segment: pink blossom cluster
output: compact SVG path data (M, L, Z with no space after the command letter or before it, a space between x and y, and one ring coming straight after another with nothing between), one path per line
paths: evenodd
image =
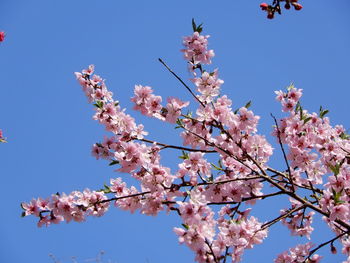
M184 54L184 58L194 67L195 67L199 64L211 64L211 60L215 55L214 51L207 48L209 35L202 35L197 31L190 36L187 36L183 38L183 44L186 48L181 50Z
M261 244L266 237L268 232L267 228L264 229L259 221L253 216L248 218L251 208L241 212L235 209L225 206L220 210L219 227L220 231L218 240L217 245L218 243L221 253L225 247L232 247L233 250L232 259L233 262L240 262L245 248L246 249L252 249L256 244ZM239 213L238 217L233 221L233 213ZM230 218L227 219L226 220L225 216Z
M65 193L59 194L54 194L49 198L44 199L40 198L34 199L29 203L22 203L22 208L24 209L23 216L33 215L39 217L38 226L40 227L44 225L57 224L62 221L68 222L73 221L80 222L85 221L86 216L101 216L109 209L109 202L100 202L107 199L104 193L100 191L92 191L86 188L83 192L75 191L67 195Z
M311 237L314 214L320 214L336 235L335 239L324 243L320 248L339 239L343 246L342 252L349 257L350 205L350 140L342 126L332 126L326 115L327 111L321 108L319 114L309 113L301 107L302 90L291 85L286 91L276 91L277 98L287 116L276 122L273 133L283 153L285 169L280 170L270 167L268 162L273 153L273 147L257 129L260 118L249 109L250 103L233 111L232 101L220 92L223 81L218 78L218 69L210 73L203 68L202 64L209 64L215 52L207 49L207 37L200 34L201 28L194 25L194 34L184 38L184 54L194 74L192 81L197 94L182 82L198 102L192 112L184 114L182 110L190 104L174 97L168 98L166 106L162 105L162 97L153 94L153 88L136 84L133 97L134 109L146 116L176 124L180 131L183 146L149 140L142 124L136 124L135 120L120 107L119 102L114 100L103 79L94 73L94 66L75 74L89 102L94 104L96 113L93 118L103 125L112 135L93 145L92 154L98 159L103 159L118 167L115 171L128 174L138 182L129 188L121 178L113 179L100 191L73 192L68 195L55 195L47 199L34 199L28 204L23 203L24 215L33 215L39 217L39 226L64 221L82 222L88 215L99 216L105 213L111 201L115 206L133 213L137 210L144 214L155 216L162 211L173 212L181 217L183 227L173 228L180 241L194 251L196 261L203 263L224 263L229 256L233 263L241 261L244 251L262 243L267 236L269 228L280 221L290 230L292 235ZM255 202L280 195L289 196L290 206L282 209L281 214L264 223L249 214ZM278 256L275 262L319 262L321 257L314 253L311 242L291 249ZM161 153L164 148L180 150L182 154L175 173L161 163Z
M189 106L189 102L184 102L177 98L171 97L167 98L167 104L164 108L161 104L162 98L153 94L152 95L153 91L151 87L147 86L136 85L134 91L135 96L131 100L134 104L134 109L141 112L143 115L157 118L171 123L175 123L178 117L181 116L181 112L182 108Z
M202 95L197 96L202 102L206 104L212 102L220 93L220 88L224 81L218 78L218 70L216 69L211 73L207 72L203 72L203 74L199 77L192 79L192 81L195 85L197 87L197 91Z
M310 250L314 245L310 242L309 242L305 244L300 244L293 248L289 249L290 250L285 252L281 254L280 254L274 262L277 263L300 263L304 262L315 263L321 262L320 261L322 257L316 254L312 255L307 262L306 260L309 256Z
M96 107L96 113L93 118L97 120L106 127L106 130L115 134L118 140L124 141L133 138L144 138L142 137L148 133L143 130L143 125L136 125L134 118L124 112L120 107L118 101L114 101L112 97L112 92L108 91L103 79L99 76L94 74L94 66L90 65L88 69L82 71L82 73L76 72L75 75L90 103L94 102Z
M230 253L233 262L239 262L245 249L253 248L255 244L260 244L267 235L267 229L261 230L261 223L254 217L247 218L250 210L240 212L237 207L235 211L238 215L235 219L229 206L225 206L220 210L218 220L214 220L214 213L212 209L206 205L206 197L204 196L205 190L202 188L198 188L191 193L191 198L190 202L178 202L179 206L179 213L183 221L184 228L174 228L175 233L179 236L179 242L184 243L192 250L196 253L196 261L201 263L210 262L218 262L224 258L223 254ZM215 236L215 228L220 229Z
M347 162L350 149L350 144L344 128L338 125L333 128L330 124L329 118L324 116L328 111L321 109L319 114L314 113L310 114L295 103L293 98L300 98L301 94L301 90L297 90L293 87L290 87L288 93L277 92L277 97L285 109L284 100L292 100L294 105L288 110L290 114L287 118L282 119L278 128L282 142L288 145L289 151L288 158L293 180L296 185L305 186L311 184L322 184L324 175L332 173L328 178L328 182L324 184L324 188L320 202L320 206L325 213L329 213L329 220L341 219L350 224L350 198L348 193L350 192L350 167ZM277 135L277 128L273 134Z
M303 210L299 210L299 211L288 217L282 219L282 223L290 229L292 235L299 236L306 236L310 240L310 236L314 229L311 225L312 225L313 219L315 212L311 211L307 214ZM282 210L280 214L285 214L286 210Z
M275 92L277 95L276 99L281 102L283 108L282 109L283 111L288 112L292 111L298 102L302 95L302 89L297 89L292 85L290 85L287 92L284 92L280 90Z

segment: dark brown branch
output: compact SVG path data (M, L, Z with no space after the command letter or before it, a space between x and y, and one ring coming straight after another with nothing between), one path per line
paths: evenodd
M312 186L301 185L294 183L295 186L301 188L314 191L320 194L323 194L323 191L320 189L314 186L310 187ZM285 174L281 172L270 167L266 167L268 168L266 170L271 172L274 173L276 174L274 175L278 175L284 178L288 179L288 176Z
M276 218L269 221L270 222L264 223L259 231L261 231L269 227L278 222L284 218L285 218L292 214L293 213L305 208L304 204L303 206L297 207L293 209L291 209L284 214L283 214Z
M244 198L243 197L241 201L237 202L232 201L230 202L212 202L206 204L210 205L222 205L231 204L235 204L239 203L256 199L265 199L265 198L274 196L284 194L286 194L282 191L278 191L280 192L277 192L269 194L258 196L253 196Z
M171 74L175 76L175 78L177 78L181 83L190 93L203 107L205 107L204 103L199 100L198 98L189 87L177 74L172 71L164 61L160 58L158 60L162 63Z
M205 242L208 246L211 252L211 253L213 256L215 263L219 263L219 262L216 257L213 251L212 247L207 239L205 239Z
M287 158L282 142L281 138L280 134L281 135L277 121L277 120L273 114L271 114L272 118L273 118L276 125L277 133L277 135L280 147L282 151L283 155L288 171L289 175L289 179L292 189L293 192L295 192L295 189L292 177L291 171Z
M103 200L96 203L96 204L109 202L127 198L135 197L151 193L151 191L147 191L139 193L138 193L125 196L117 197Z
M154 143L159 146L163 146L163 148L171 148L181 150L192 152L197 152L210 153L214 153L217 151L211 150L207 150L195 149L184 147L174 145L170 145L153 141L152 140L144 139L137 139L140 141L150 143Z

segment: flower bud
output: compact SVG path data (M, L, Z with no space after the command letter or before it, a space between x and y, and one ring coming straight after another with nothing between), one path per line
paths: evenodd
M285 9L290 9L290 7L291 7L289 2L286 2L285 7L284 5Z
M293 5L296 11L297 10L301 10L303 7L301 4L297 3L293 3Z
M332 254L336 254L337 252L337 251L336 247L332 244L331 245L331 252Z
M267 16L268 19L273 19L274 17L274 12L269 12Z
M0 42L3 42L5 38L5 32L1 31L0 34Z
M268 6L268 4L266 3L262 3L261 2L260 7L262 10L267 10Z

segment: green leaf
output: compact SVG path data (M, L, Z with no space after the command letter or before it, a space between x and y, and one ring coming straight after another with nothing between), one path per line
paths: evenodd
M26 215L27 214L23 211L21 214L21 217L25 217Z
M336 192L332 187L332 192L334 199L335 204L339 204L346 203L342 200L340 200L340 198L342 194L342 192L343 190L339 191L341 192Z
M299 101L298 101L295 108L295 113L296 113L301 110L301 105Z
M252 102L250 101L246 103L245 108L247 108L247 109L251 106Z
M343 132L342 132L339 137L344 140L349 140L350 139L350 135Z
M340 170L341 164L336 164L335 166L331 165L329 165L329 167L334 174L335 176L339 174Z
M329 114L329 110L324 110L320 115L321 118L323 118L328 112Z
M224 170L222 168L215 165L216 164L211 163L211 164L215 170L222 171Z
M189 159L189 154L184 151L182 151L182 156L179 156L179 158L184 160Z
M183 125L182 120L178 118L176 121L176 125L177 123L181 128Z
M221 169L222 167L223 169L222 163L220 158L218 161L218 164Z
M196 32L197 27L195 21L193 17L192 20L192 27L194 32Z
M200 24L197 28L196 31L199 33L201 33L203 29L202 25L204 24Z
M288 92L289 91L294 88L295 88L294 84L292 82L287 88Z
M97 102L94 104L92 104L98 108L102 109L104 104L103 101L95 101Z
M183 227L187 230L189 230L189 226L186 224L182 224Z
M99 190L100 192L104 192L105 194L112 193L112 192L109 186L105 184L104 183L104 188Z
M329 114L329 110L324 110L322 106L320 106L319 115L320 118L323 118L328 112Z
M201 33L203 29L202 24L203 26L203 23L197 26L194 19L192 17L192 28L194 32L196 32Z
M108 166L112 166L115 165L120 163L118 162L120 161L114 160L108 164L110 165Z
M312 119L312 117L308 117L304 119L304 124L305 124Z

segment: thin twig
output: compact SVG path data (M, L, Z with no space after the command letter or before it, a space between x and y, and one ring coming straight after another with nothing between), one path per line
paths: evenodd
M295 192L295 189L292 177L291 171L287 158L282 142L281 138L280 134L281 135L277 121L277 120L273 114L271 114L272 118L273 118L276 125L277 133L277 135L280 147L282 151L285 162L288 170L289 176L289 180L291 184L292 188L292 191Z
M302 205L304 206L297 207L293 209L291 209L284 214L283 214L276 218L266 223L264 223L258 231L261 231L269 227L278 222L284 218L285 218L292 214L293 213L298 211L304 208L306 206Z
M165 66L168 71L178 79L181 83L190 93L203 107L205 107L204 103L199 100L199 99L193 92L189 87L176 73L172 71L166 63L160 58L158 60Z
M264 195L258 196L253 196L244 198L243 197L241 201L237 202L232 201L230 202L212 202L206 204L210 205L222 205L231 204L235 204L251 200L258 199L265 199L265 198L274 196L278 195L285 194L283 191L279 191L279 192L272 193Z
M161 143L146 139L137 139L140 141L155 144L159 146L163 146L163 148L171 148L181 150L192 152L196 152L211 153L216 153L216 151L212 150L208 150L194 149L180 146L164 144L165 143Z
M102 200L98 202L94 203L97 204L104 203L108 202L115 201L127 198L135 197L151 193L151 191L146 191L144 192L138 193L125 196L118 197Z
M205 242L208 246L211 252L211 253L213 256L215 263L219 263L213 251L212 247L207 239L205 239Z

